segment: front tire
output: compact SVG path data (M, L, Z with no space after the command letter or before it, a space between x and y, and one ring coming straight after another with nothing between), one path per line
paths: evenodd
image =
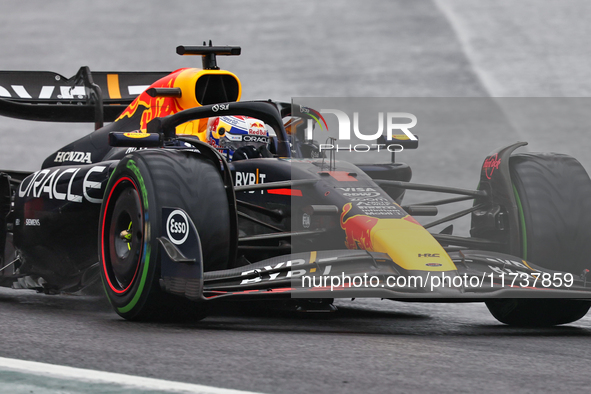
M195 225L202 244L204 270L222 269L227 267L230 254L230 215L224 186L219 171L212 162L192 152L159 149L136 152L121 160L112 174L107 185L100 216L99 229L99 255L103 285L108 298L117 313L127 320L158 320L199 319L205 317L204 304L192 302L187 299L164 292L160 285L160 266L158 237L162 224L162 207L182 208L191 218Z
M486 301L486 305L493 316L499 321L508 325L523 327L546 327L570 323L578 320L585 316L590 307L590 303L586 301L554 299L498 299Z
M567 272L577 275L590 266L589 261L591 253L591 181L586 171L576 159L566 155L554 153L527 153L512 156L510 160L510 171L520 220L522 240L522 258L542 267L552 270ZM499 299L486 302L487 307L496 319L503 323L518 326L550 326L570 323L581 319L589 310L591 302L559 299Z

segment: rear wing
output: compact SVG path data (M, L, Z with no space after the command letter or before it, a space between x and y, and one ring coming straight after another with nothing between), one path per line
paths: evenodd
M166 76L170 72L91 72L88 67L81 67L77 74L70 78L66 78L59 74L51 72L25 71L0 71L0 115L28 120L63 122L95 122L97 127L102 126L102 121L113 122L125 108L140 94L154 82Z
M117 119L133 100L158 80L172 73L169 72L92 72L84 65L73 78L66 78L59 74L51 72L23 71L0 71L0 115L27 120L62 122L95 122L95 129L102 127L104 121L111 122ZM204 41L203 46L177 46L177 55L202 55L203 70L219 70L215 55L235 56L241 54L241 48L232 46L214 46L210 40L208 47ZM214 102L221 102L215 94L221 88L212 83L209 90L213 92ZM204 85L200 89L203 95L207 93L210 80L203 77ZM168 94L160 89L147 94L153 97ZM226 96L224 101L233 101L239 98L239 81L235 99L230 100ZM220 81L222 91L225 95L223 79Z

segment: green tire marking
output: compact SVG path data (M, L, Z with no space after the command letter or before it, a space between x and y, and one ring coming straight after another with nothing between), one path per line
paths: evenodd
M525 222L523 209L521 201L518 193L516 189L515 185L513 185L514 194L517 202L519 216L522 236L522 258L527 261L527 235Z
M114 170L113 170L110 175L107 181L107 185L110 185L111 181L111 180L113 177L116 171ZM106 193L106 190L105 191Z
M103 289L105 293L110 304L113 306L113 304L110 297L106 287L105 285L105 281L101 279L101 281Z
M135 307L141 295L146 282L148 270L151 248L149 244L145 244L145 252L144 254L146 263L143 270L139 286L133 298L130 303L125 306L117 309L121 313L126 313Z
M129 169L135 174L138 179L139 184L141 191L142 197L144 204L145 209L148 209L148 198L146 189L144 181L140 171L136 164L134 160L130 159L125 166Z
M140 282L137 290L133 298L126 306L118 308L116 309L121 313L127 313L135 307L141 296L145 285L148 272L151 251L151 247L147 238L147 232L145 232L143 260L145 261L144 268L142 272ZM136 175L140 188L144 205L144 209L148 209L148 197L144 181L140 171L134 160L130 159L125 166L132 171Z

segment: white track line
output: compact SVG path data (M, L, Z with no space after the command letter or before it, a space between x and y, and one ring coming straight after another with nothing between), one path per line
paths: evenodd
M86 382L116 384L136 388L150 390L158 390L170 392L210 394L256 394L251 392L213 387L203 385L193 384L150 378L78 368L7 358L0 357L0 369L64 379L72 379Z
M504 87L493 77L489 71L480 66L480 62L477 61L477 56L474 49L469 40L470 33L461 20L453 11L446 0L434 0L434 4L448 21L451 28L455 33L457 40L461 47L464 54L471 65L474 73L481 83L487 93L492 97L503 96L502 92Z

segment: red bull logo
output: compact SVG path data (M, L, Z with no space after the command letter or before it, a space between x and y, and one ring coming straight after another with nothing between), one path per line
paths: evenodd
M362 249L372 251L373 247L371 239L371 232L380 219L364 215L355 215L345 220L344 219L347 214L352 208L352 203L348 203L343 207L343 211L340 218L341 228L345 230L346 236L345 244L348 249Z
M256 119L248 123L251 125L249 126L248 133L251 135L267 135L267 132L264 124L260 121Z
M152 97L144 91L130 104L116 120L116 122L126 117L131 118L135 115L138 109L142 110L140 121L140 130L145 131L149 122L154 118L167 116L184 110L178 103L177 99L173 97ZM158 87L173 88L177 76L183 71L182 69L155 82L151 87Z

